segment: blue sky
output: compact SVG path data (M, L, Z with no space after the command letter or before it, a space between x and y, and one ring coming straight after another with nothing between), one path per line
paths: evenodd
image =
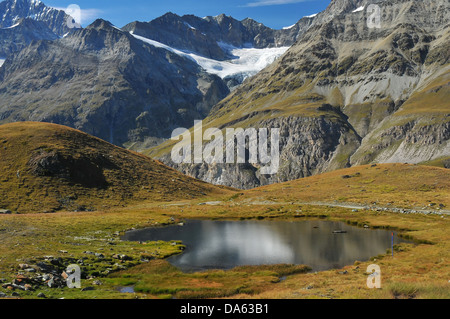
M128 23L136 20L141 21L150 21L170 11L179 15L192 14L202 17L209 15L213 16L224 13L240 20L250 17L272 28L279 29L283 27L292 25L304 16L314 14L325 9L331 0L210 0L164 0L160 1L144 0L131 0L127 1L121 0L42 0L46 5L58 8L65 8L71 4L76 4L80 6L82 10L82 25L86 26L97 18L102 18L108 20L118 27L121 27Z

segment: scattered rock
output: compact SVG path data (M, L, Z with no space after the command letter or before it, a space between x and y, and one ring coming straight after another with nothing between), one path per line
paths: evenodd
M41 292L42 293L40 293L36 296L39 298L46 298L45 294Z
M84 287L86 288L82 288L81 291L83 292L88 291L90 291L94 290L94 287Z
M133 259L129 256L122 254L114 254L112 257L112 258L121 260L124 261L131 260Z
M13 213L9 210L5 209L0 209L0 214L11 214Z

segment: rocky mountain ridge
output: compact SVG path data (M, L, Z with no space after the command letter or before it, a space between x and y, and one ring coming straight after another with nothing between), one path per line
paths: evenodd
M208 58L219 60L225 60L233 58L220 43L224 43L237 48L250 47L262 49L276 47L287 47L293 45L299 33L304 30L310 25L314 18L305 17L291 28L278 30L272 29L252 19L248 18L241 21L237 20L230 16L223 14L214 17L210 16L202 18L191 15L178 16L172 13L168 13L160 17L149 22L143 22L135 21L123 27L123 30L131 32L181 50L185 50L197 53Z

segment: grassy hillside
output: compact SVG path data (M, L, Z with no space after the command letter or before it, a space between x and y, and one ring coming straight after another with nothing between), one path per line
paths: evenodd
M140 154L123 149L79 131L58 125L42 123L24 122L0 126L0 209L8 209L14 212L24 213L31 212L51 212L60 210L81 211L103 209L114 206L121 206L140 200L165 201L196 198L204 195L227 193L226 189L215 187L183 175L159 162Z
M450 207L450 169L429 166L402 164L379 164L377 165L368 165L349 168L280 184L271 185L248 191L243 193L239 200L248 200L252 198L258 198L266 200L291 202L295 201L304 202L353 203L371 206L374 202L378 205L419 209L431 207Z

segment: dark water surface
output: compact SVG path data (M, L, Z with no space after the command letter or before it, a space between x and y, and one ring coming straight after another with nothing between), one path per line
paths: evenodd
M188 247L182 254L171 257L167 261L186 272L197 271L209 269L230 269L237 266L248 265L291 264L304 264L312 267L313 271L319 271L337 268L352 264L357 260L364 261L383 253L391 247L391 232L384 230L372 230L354 227L341 222L321 221L302 221L298 222L276 221L225 221L191 220L183 226L170 226L158 228L149 228L127 232L122 239L130 241L162 241L180 240ZM395 236L394 244L406 241ZM346 233L332 233L336 231L346 231Z

